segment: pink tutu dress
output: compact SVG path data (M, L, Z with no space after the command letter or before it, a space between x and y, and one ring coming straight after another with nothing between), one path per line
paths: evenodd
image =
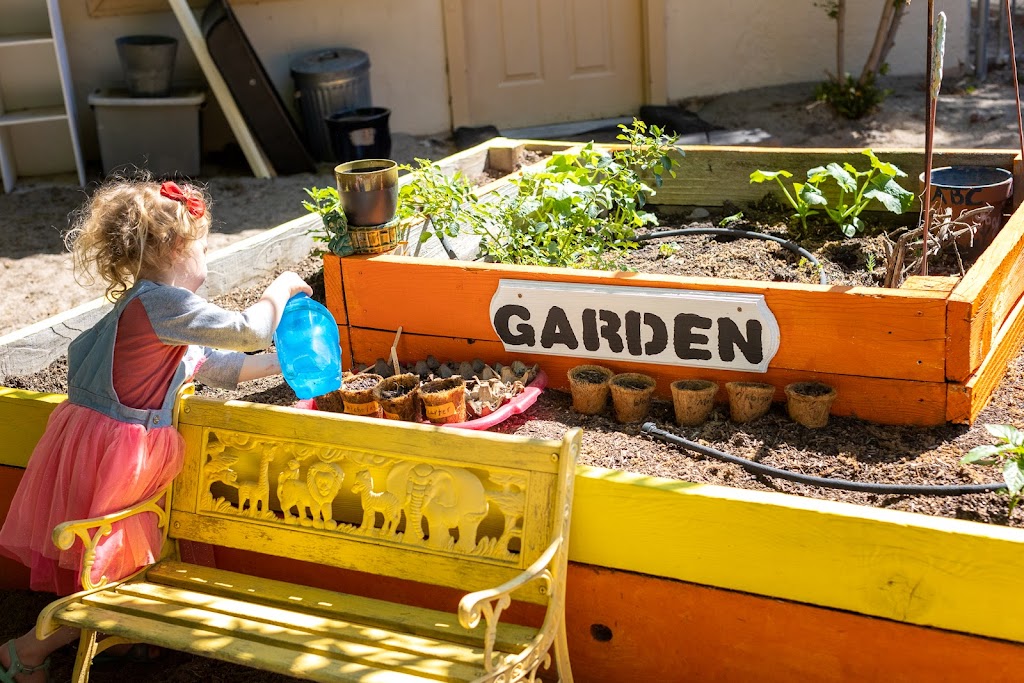
M215 307L186 290L140 280L98 324L78 337L69 348L69 398L52 412L44 434L34 450L0 533L0 551L30 567L30 588L65 595L81 590L79 575L84 548L80 540L63 552L52 542L53 529L62 522L96 517L117 512L150 498L169 485L182 467L183 440L171 422L177 389L203 365L198 377L215 386L235 387L244 355L183 344L190 339L219 342L220 347L253 350L266 347L272 335L269 324ZM144 513L113 523L111 532L99 542L90 580L119 580L160 558L162 538L155 513Z

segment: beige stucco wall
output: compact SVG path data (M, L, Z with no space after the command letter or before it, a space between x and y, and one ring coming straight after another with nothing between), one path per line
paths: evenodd
M392 131L428 135L451 129L441 0L274 0L232 5L278 91L289 101L294 90L289 68L290 59L304 51L340 45L365 50L371 57L372 103L392 109ZM667 89L669 101L779 84L823 80L825 71L834 69L834 25L811 0L717 0L713 2L666 0ZM114 41L120 35L150 33L176 36L180 43L175 79L178 84L203 86L204 78L171 10L109 17L89 17L85 0L60 0L84 147L87 158L98 159L95 121L86 99L91 90L123 81ZM913 2L889 59L894 74L924 73L925 2ZM850 70L859 69L871 44L883 0L849 1L847 60ZM936 6L948 14L947 65L955 69L967 57L967 7L963 0L937 0ZM203 115L204 148L217 150L233 138L210 93Z
M713 2L696 2L692 0L666 0L667 89L669 101L782 84L820 81L835 70L836 25L813 0L717 0ZM912 2L901 24L894 46L887 59L892 75L923 74L926 66L927 2ZM893 0L848 0L846 31L846 71L858 74L871 47L884 3ZM967 60L969 18L964 0L936 0L935 12L943 11L947 14L946 68L956 69Z
M370 54L371 95L374 105L392 108L391 130L424 135L450 129L441 7L439 0L375 0L369 3L352 0L277 0L232 6L273 83L291 107L294 88L289 65L293 56L324 47L354 47ZM124 83L114 41L119 36L131 34L159 34L177 37L179 44L175 74L175 84L204 86L205 78L171 10L109 17L89 17L85 0L60 0L84 147L88 158L98 158L95 119L86 101L93 89ZM210 92L203 113L203 138L206 149L218 149L233 138Z

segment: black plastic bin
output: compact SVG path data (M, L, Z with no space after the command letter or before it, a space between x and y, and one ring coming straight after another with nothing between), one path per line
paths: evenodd
M392 144L389 127L390 109L379 107L364 107L339 111L328 115L325 119L330 135L333 152L339 163L363 159L386 159L390 157Z

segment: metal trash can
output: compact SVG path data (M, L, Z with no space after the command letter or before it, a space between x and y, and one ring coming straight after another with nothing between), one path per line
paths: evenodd
M335 161L330 136L325 118L336 111L369 107L371 103L369 74L370 62L368 54L359 50L348 48L329 48L303 54L290 62L291 73L297 89L295 94L303 120L308 147L319 161Z

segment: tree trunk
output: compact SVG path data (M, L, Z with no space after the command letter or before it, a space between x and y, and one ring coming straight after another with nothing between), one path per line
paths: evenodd
M837 42L836 55L836 76L837 82L845 82L845 61L844 48L846 5L846 0L837 0L836 11Z
M894 43L899 24L911 0L885 0L882 13L875 37L874 43L862 71L859 81L862 85L875 76L885 61L887 55Z

